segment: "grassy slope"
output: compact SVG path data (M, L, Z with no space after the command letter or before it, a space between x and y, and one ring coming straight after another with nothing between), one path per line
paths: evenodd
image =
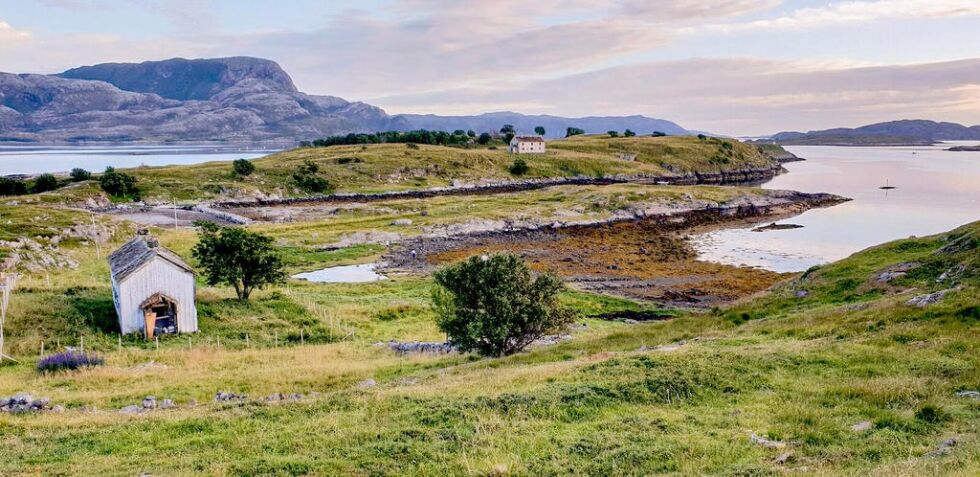
M886 244L813 271L766 296L714 314L632 326L595 322L572 341L503 359L472 360L464 356L400 358L361 339L329 344L240 350L212 344L187 351L171 345L159 352L135 349L110 354L108 367L66 375L36 376L26 364L0 369L0 395L27 388L76 408L83 405L118 408L151 393L169 398L206 400L217 389L247 391L256 397L270 392L320 391L321 397L296 404L207 405L137 417L69 410L65 415L0 416L0 474L131 474L144 470L156 474L385 474L646 475L651 473L764 475L788 472L825 475L975 475L980 467L980 402L954 396L955 390L980 388L980 262L980 222L947 234ZM317 296L343 317L351 301L422 309L425 292L405 292L416 282L409 280L369 286L302 285L279 298L266 294L266 300L299 300L289 294ZM374 317L375 324L422 337L437 337L423 310ZM927 309L904 305L910 296L953 286L962 287ZM924 264L889 285L875 281L881 269L908 260ZM770 450L749 442L750 431L787 443L787 449ZM948 436L959 440L947 456L927 457ZM648 351L639 348L683 340L690 340L675 349ZM569 296L580 307L602 306L596 297ZM862 420L873 421L873 430L853 433L849 427ZM962 263L964 271L939 283L937 277ZM354 384L371 376L380 384L361 390ZM776 454L791 452L787 464L773 463ZM168 367L133 368L152 359ZM408 295L384 296L385 288Z
M370 192L427 188L451 185L454 180L473 182L487 179L506 180L518 179L507 170L517 155L508 154L503 145L494 150L480 147L469 149L424 145L414 148L401 143L296 149L255 160L256 172L245 179L233 178L229 162L216 162L189 166L145 167L130 170L139 178L146 199L164 201L253 195L258 192L283 196L302 196L307 194L294 188L292 172L307 159L320 165L321 175L337 187L337 192ZM569 139L549 141L547 154L523 156L531 168L525 178L669 173L664 164L678 172L708 172L766 165L770 162L755 147L734 141L676 136L655 138L651 137L611 138L607 136L577 136ZM621 153L637 154L637 160L629 163L618 158ZM81 195L92 190L83 187L76 190ZM356 159L347 163L339 163L340 158ZM723 148L722 143L730 143L730 150Z

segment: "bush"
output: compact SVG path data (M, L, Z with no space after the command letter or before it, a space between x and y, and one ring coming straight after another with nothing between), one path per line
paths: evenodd
M525 160L521 158L517 158L509 168L509 171L511 174L519 176L525 174L529 169L529 168Z
M4 177L0 177L0 196L5 196L22 195L27 194L28 191L26 183L22 180L12 179Z
M502 356L519 352L536 339L558 332L574 320L575 314L558 303L558 294L564 290L564 283L556 276L549 273L535 275L520 257L510 254L497 254L487 257L475 256L437 271L433 276L438 286L432 295L439 328L449 336L451 342L463 351L476 351L484 355Z
M73 182L79 182L91 179L92 175L89 171L81 168L73 168L70 172L70 177Z
M59 183L56 177L48 172L37 176L31 188L31 193L38 193L55 190L59 187Z
M122 197L132 196L135 201L138 197L138 190L136 186L137 180L134 176L126 173L118 172L111 166L106 168L104 172L99 179L100 187L107 193L113 196Z
M323 193L332 190L332 186L326 179L316 175L319 170L319 166L314 161L306 160L303 164L299 166L292 176L298 187L308 192L317 193Z
M584 129L573 127L568 127L566 130L566 137L570 137L576 135L581 135L585 133Z
M626 129L623 134L625 138L626 137L632 137L636 136L636 133L633 131L629 129Z
M940 407L928 403L921 406L917 411L915 415L916 419L931 424L937 424L947 419L947 414Z
M105 363L104 359L100 356L71 351L66 351L41 358L36 365L39 372L50 372L62 370L75 370L84 367L100 366Z
M661 131L654 131L652 134L653 137L665 137L667 134ZM699 137L700 139L700 134Z
M484 132L485 133L481 133L477 141L479 144L483 145L487 144L492 140L492 136L488 133Z
M255 170L255 165L251 162L245 159L237 159L232 162L233 174L244 177L252 174Z
M192 254L205 270L205 278L207 283L212 286L222 283L233 286L239 299L246 302L254 289L270 284L282 282L285 278L281 257L277 252L270 237L240 228L224 227L208 222L199 222L195 224L200 227L199 241L192 250Z
M612 138L615 138L619 136L619 134L617 131L611 130L606 133Z

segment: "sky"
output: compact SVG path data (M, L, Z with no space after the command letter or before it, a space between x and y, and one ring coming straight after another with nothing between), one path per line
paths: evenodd
M687 128L736 135L761 135L781 131L849 127L895 119L930 119L980 125L980 0L870 0L830 2L806 0L548 0L528 1L392 0L0 0L0 72L54 73L86 64L245 55L278 61L302 91L367 102L395 113L475 114L500 110L569 116L638 114L672 120Z

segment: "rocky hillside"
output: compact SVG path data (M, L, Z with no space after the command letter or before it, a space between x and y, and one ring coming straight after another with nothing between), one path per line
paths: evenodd
M855 128L838 128L805 132L780 132L770 138L780 144L845 145L925 145L940 141L971 140L980 140L980 125L969 127L955 123L924 120L900 120L873 124Z
M622 117L564 118L552 116L526 116L515 113L495 113L477 116L450 117L426 115L389 115L380 108L360 102L350 102L337 97L312 95L299 92L289 75L276 62L248 57L211 59L175 59L138 63L109 63L76 68L54 75L0 73L0 141L40 142L45 143L80 141L201 141L276 142L290 146L299 141L346 133L427 128L437 130L473 129L480 132L497 130L504 124L513 124L520 132L530 132L537 126L545 126L551 135L562 134L567 126L579 127L589 132L631 129L640 133L660 131L670 134L685 134L686 130L671 122L638 116Z

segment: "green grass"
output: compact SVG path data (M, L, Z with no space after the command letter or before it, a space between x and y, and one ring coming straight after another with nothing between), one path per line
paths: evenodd
M291 284L288 288L264 292L249 306L231 302L227 289L202 290L203 330L190 350L178 339L159 350L132 342L121 352L107 351L108 366L67 374L37 375L28 362L0 368L0 396L27 389L69 406L67 413L0 417L0 474L135 474L143 471L161 475L647 475L661 473L681 475L975 475L980 468L980 402L954 396L956 390L980 388L978 222L949 233L889 243L809 272L757 299L714 313L685 315L671 321L631 325L592 320L569 341L501 359L477 359L467 356L398 356L372 342L385 339L440 339L427 306L430 281L418 277L361 285ZM274 392L320 392L320 396L291 404L212 404L208 398L221 388L260 396ZM202 402L198 406L133 418L113 411L149 395ZM270 343L269 332L298 326L324 326L332 338L312 343ZM573 292L562 299L586 314L643 305ZM878 284L879 271L909 260L922 264L898 282ZM904 304L911 296L958 286L939 303L921 309ZM231 339L244 328L261 337L249 344L208 340L219 335ZM751 432L785 443L785 449L768 449L750 442ZM946 455L929 456L950 436L959 441ZM873 429L855 433L850 426L867 419ZM942 273L961 264L963 271L937 283ZM370 377L379 385L364 389L355 385ZM777 454L791 453L786 464L775 463ZM338 337L340 329L356 330L352 336Z

